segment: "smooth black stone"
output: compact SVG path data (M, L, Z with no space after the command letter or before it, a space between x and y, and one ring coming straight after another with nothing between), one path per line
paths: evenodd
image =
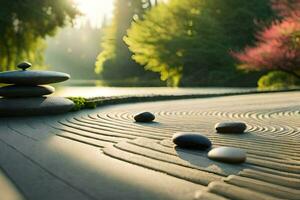
M212 144L210 140L206 137L202 135L195 133L176 133L178 134L174 134L172 138L173 142L179 147L186 148L197 149L204 150L210 148Z
M245 123L241 122L222 122L224 123L219 123L215 125L215 126L217 133L243 133L246 129L247 127Z
M135 121L138 122L152 122L155 118L154 114L153 114L149 112L145 112L138 114L134 116Z
M28 97L35 97L52 94L55 90L53 87L49 86L28 86L12 85L8 85L10 86L5 86L0 88L0 96L9 98Z
M64 73L51 71L36 71L32 70L26 71L18 70L20 71L15 71L1 72L0 75L0 83L14 84L19 85L41 85L53 83L56 83L68 80L70 77L69 75Z
M71 100L65 98L59 97L35 97L37 98L31 97L33 98L0 98L0 116L2 117L15 116L20 116L43 115L47 115L64 113L69 111L73 108L74 104Z
M17 65L17 67L23 70L25 70L30 67L32 66L32 64L28 62L25 61Z

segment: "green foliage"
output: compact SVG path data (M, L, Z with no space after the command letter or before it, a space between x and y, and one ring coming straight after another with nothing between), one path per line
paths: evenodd
M69 99L74 102L75 105L72 109L72 111L77 111L82 109L82 107L83 109L86 101L84 98L80 97L70 97L67 99Z
M58 27L62 27L69 21L75 17L78 13L77 11L69 0L50 1L48 0L28 0L16 1L4 0L0 2L0 62L1 70L9 70L14 68L18 62L25 59L37 65L43 63L43 51L45 47L44 38L49 35L53 35Z
M256 40L255 36L257 31L262 29L265 25L270 23L276 17L271 7L272 0L253 0L249 1L239 0L206 0L207 4L207 9L211 10L211 17L215 18L219 23L224 31L230 44L230 50L238 50L242 49L247 45L253 44Z
M71 97L67 98L74 102L75 106L72 109L72 111L78 111L82 109L88 108L89 109L93 109L97 107L97 103L92 101L89 101L82 97Z
M97 107L97 103L95 102L90 101L86 101L85 104L85 108L91 109L95 109Z
M145 66L145 68L161 74L161 79L168 82L166 83L170 86L174 86L178 85L184 70L188 71L188 68L193 66L187 63L197 62L196 63L204 58L203 60L208 61L208 57L212 58L215 53L214 51L224 51L223 46L215 42L216 37L223 37L223 34L220 29L216 31L219 27L216 21L208 17L207 13L202 8L204 2L195 0L189 1L172 0L169 4L162 4L153 9L145 15L144 19L133 23L131 28L128 32L128 36L125 40L129 47L135 54L133 57L137 62ZM197 55L198 58L194 60L193 55ZM205 26L205 29L199 28Z
M132 23L131 27L128 31L128 37L125 37L125 41L134 54L133 59L140 64L145 66L145 69L160 73L162 80L166 81L168 86L184 85L184 82L195 82L199 85L207 84L208 80L213 86L216 81L220 85L233 80L241 74L235 71L234 62L229 53L233 49L237 49L241 48L246 44L253 42L254 38L254 31L257 27L254 19L261 20L270 17L272 14L269 4L269 0L255 0L251 1L237 0L171 0L165 4L160 4L145 14L143 18Z
M144 12L152 6L151 1L139 0L115 0L115 9L113 15L112 23L105 28L103 40L101 44L103 51L98 55L96 63L95 72L101 74L102 78L112 80L127 78L140 77L153 78L154 76L150 73L146 73L141 66L131 59L132 54L124 42L123 38L126 34L127 29L129 28L133 20L141 19Z
M271 71L273 72L269 72L268 74L261 77L258 82L258 89L264 90L267 89L275 90L280 89L288 89L296 86L298 81L296 77L285 72L279 71Z

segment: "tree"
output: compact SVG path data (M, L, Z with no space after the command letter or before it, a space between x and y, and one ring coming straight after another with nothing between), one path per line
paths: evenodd
M115 0L115 6L113 18L112 23L105 28L103 40L101 44L103 51L99 54L97 58L95 72L99 74L100 73L104 79L123 79L130 78L138 76L144 76L145 74L143 68L131 59L132 54L124 42L123 38L126 34L127 29L129 28L133 20L137 20L142 18L144 12L152 7L153 5L150 0Z
M128 36L125 40L131 50L134 54L133 58L142 65L145 65L145 69L160 73L162 80L167 81L168 86L174 86L179 84L183 71L183 66L187 63L201 61L206 62L208 57L215 53L210 49L216 49L225 50L222 46L215 42L213 38L217 37L214 30L218 28L217 22L211 19L207 18L201 9L204 4L200 1L172 1L168 4L162 4L153 9L145 15L144 19L133 23L131 28L128 32ZM198 29L202 26L206 26L206 29ZM194 55L197 55L198 59L194 59ZM222 37L221 29L219 32L221 37ZM208 40L204 38L210 37L212 38ZM186 65L186 67L192 67L192 65ZM200 59L202 55L204 59Z
M273 22L271 26L269 26L262 31L257 34L258 41L254 47L247 47L243 52L239 53L233 53L234 57L238 59L242 63L239 68L246 70L265 70L269 71L274 70L279 70L291 74L296 77L300 79L300 0L278 0L274 2L273 7L280 14L282 18Z
M252 44L256 41L255 34L257 31L263 29L264 25L270 23L273 18L275 17L275 13L271 10L271 0L253 0L249 1L241 0L212 0L207 2L207 9L211 10L211 17L215 18L220 24L225 33L230 41L230 49L243 49L247 45Z
M298 0L274 0L272 6L275 11L277 11L280 16L288 18L293 18L296 20L300 18L300 1Z
M24 59L37 64L42 64L43 58L44 40L46 36L54 34L56 29L63 26L74 18L79 13L74 6L69 0L62 0L58 1L52 0L17 0L13 1L5 0L0 0L0 62L1 70L6 70L13 69L17 63Z
M134 53L133 59L141 65L145 65L145 69L160 73L162 80L166 81L168 85L175 86L189 81L194 82L198 85L210 84L230 82L235 73L234 62L229 53L229 49L238 49L244 47L244 45L254 40L253 33L257 26L255 19L259 21L270 17L271 13L268 0L254 0L250 2L242 0L171 0L165 4L161 4L147 12L143 18L134 22L128 32L128 37L124 38L130 50Z

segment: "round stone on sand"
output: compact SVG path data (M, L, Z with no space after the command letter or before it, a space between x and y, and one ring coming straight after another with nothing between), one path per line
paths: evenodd
M230 163L241 163L245 162L246 158L246 152L243 150L238 148L230 147L217 147L219 148L215 148L210 151L209 150L208 156L210 159L223 162Z
M0 72L0 83L12 84L21 85L43 85L52 83L56 83L68 80L70 77L69 75L64 73L51 71L44 71L24 70L20 70L16 71Z
M52 94L55 90L53 87L49 86L28 86L12 85L8 85L10 86L5 86L0 88L0 96L9 98L28 97L35 97Z
M182 132L184 133L177 133L173 135L172 139L175 144L179 147L184 148L196 149L205 150L211 147L212 144L210 140L206 137L200 134L196 133L188 133Z
M0 98L0 116L2 117L13 116L21 116L40 115L44 115L57 114L64 113L69 111L73 108L74 104L71 100L65 98L59 97L34 97L30 98Z
M246 129L247 127L245 123L241 122L221 122L223 123L219 123L215 125L215 128L218 133L243 133Z
M138 114L134 116L135 121L138 122L152 122L155 118L154 114L153 114L149 112L145 112Z

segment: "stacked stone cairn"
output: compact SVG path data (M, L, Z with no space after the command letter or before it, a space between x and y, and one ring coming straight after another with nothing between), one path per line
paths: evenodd
M52 86L48 86L47 84L60 82L68 80L70 77L69 75L61 72L46 71L26 70L32 65L27 62L21 62L17 67L21 70L2 72L0 74L0 83L9 84L0 88L0 96L3 98L0 98L0 117L15 116L47 115L53 114L57 114L64 113L69 111L73 108L74 104L72 101L62 97L52 97L44 96L52 94L55 90Z

